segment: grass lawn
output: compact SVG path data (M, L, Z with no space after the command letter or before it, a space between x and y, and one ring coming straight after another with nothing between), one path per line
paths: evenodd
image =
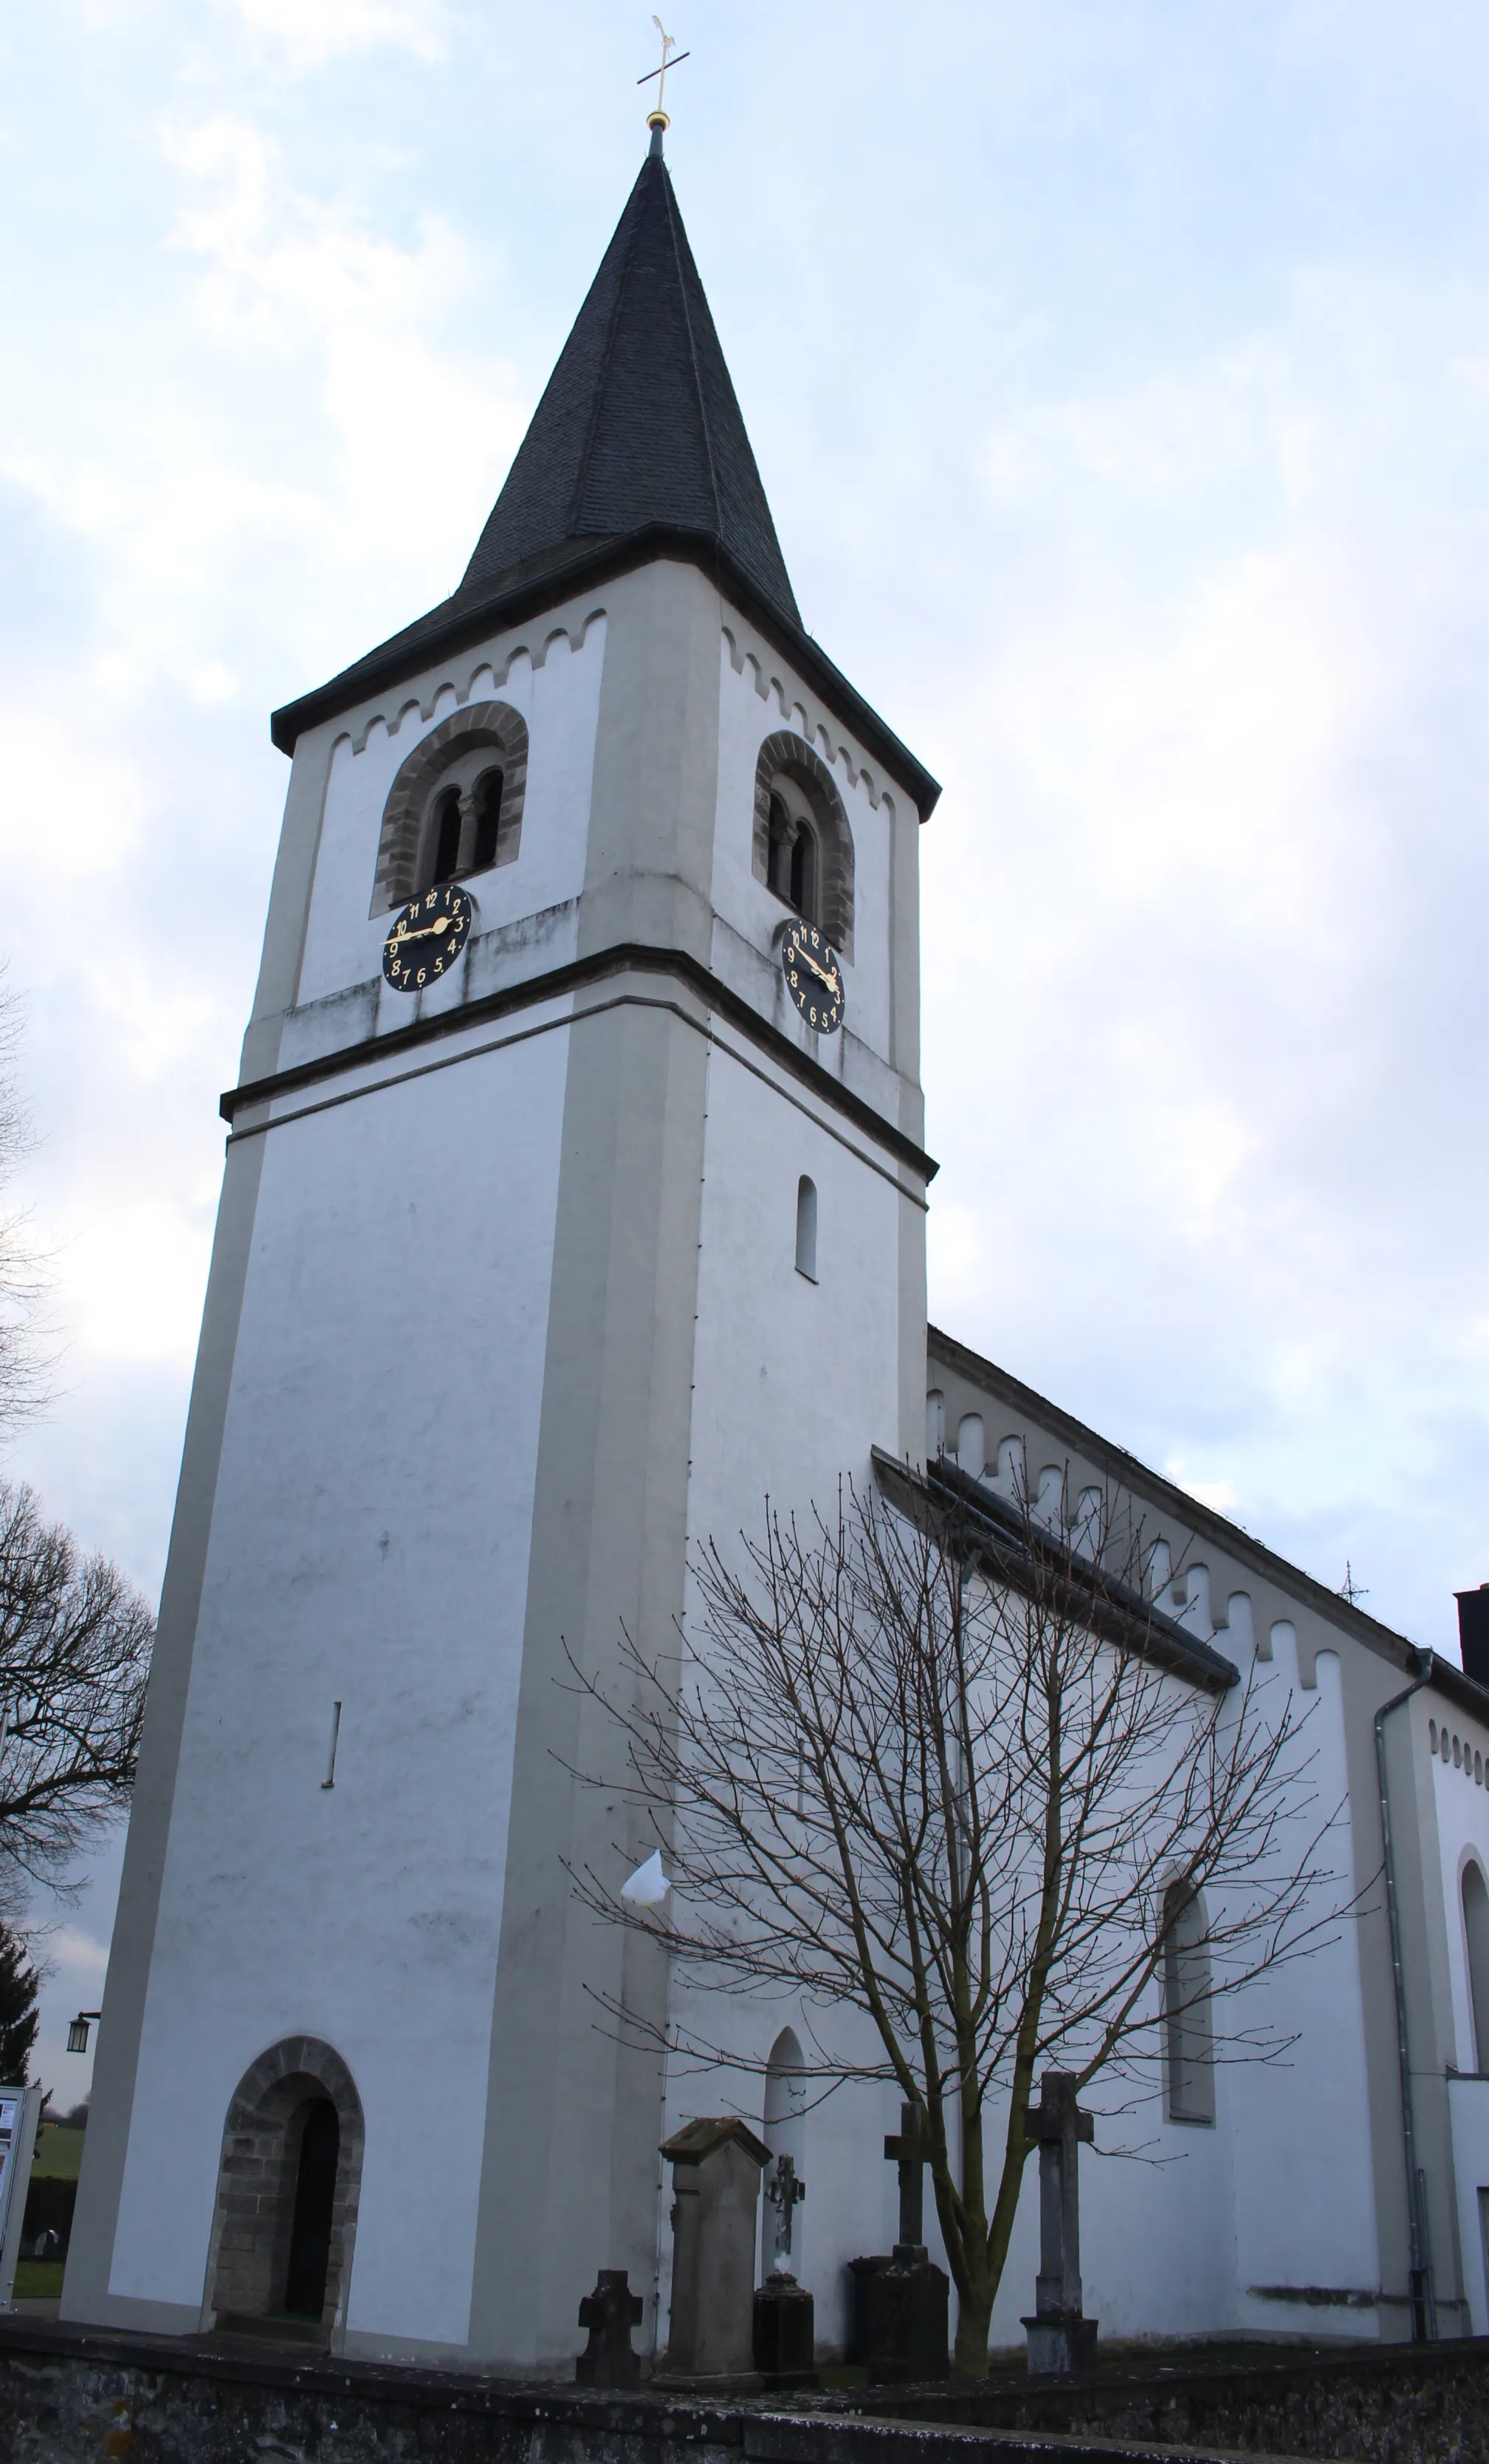
M20 2260L16 2267L13 2290L14 2298L59 2298L62 2290L64 2268L62 2261L42 2262Z
M32 2171L34 2176L77 2180L85 2131L78 2129L44 2123L37 2135Z

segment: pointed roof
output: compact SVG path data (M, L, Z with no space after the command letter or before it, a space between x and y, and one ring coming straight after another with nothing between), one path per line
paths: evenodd
M493 589L578 540L616 539L655 525L697 536L723 550L777 614L799 627L799 615L749 439L661 151L660 129L468 568L460 591Z
M658 129L609 245L458 588L449 599L317 690L274 713L271 737L278 749L292 754L298 736L457 645L531 615L602 576L663 555L690 558L704 567L811 678L928 815L940 791L935 782L804 631L755 458L667 170Z

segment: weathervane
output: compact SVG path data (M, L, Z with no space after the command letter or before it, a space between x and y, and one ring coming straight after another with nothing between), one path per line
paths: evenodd
M665 79L669 65L674 66L690 55L689 52L677 53L675 60L670 56L676 50L675 38L667 33L659 16L653 14L652 21L662 40L663 54L661 66L638 79L638 85L644 85L655 77L658 81L658 92L653 109L648 115L647 126L665 129L670 124L664 107Z

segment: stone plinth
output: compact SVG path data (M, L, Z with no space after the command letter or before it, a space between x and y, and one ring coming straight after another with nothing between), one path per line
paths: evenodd
M950 2279L945 2272L929 2260L925 2246L897 2244L887 2266L878 2269L866 2281L869 2338L867 2361L870 2381L875 2384L908 2384L950 2377L949 2324Z
M803 2387L818 2384L815 2363L815 2298L787 2274L773 2273L754 2296L754 2361L768 2388Z

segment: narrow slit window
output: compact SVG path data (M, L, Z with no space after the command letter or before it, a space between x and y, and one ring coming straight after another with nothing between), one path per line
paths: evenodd
M799 1181L796 1234L796 1269L805 1278L815 1283L818 1279L817 1261L818 1240L818 1193L815 1181L803 1175Z
M498 770L488 773L479 782L477 790L477 814L473 869L478 872L493 867L497 859L499 824L504 781L503 773Z
M457 869L461 825L460 797L458 789L449 789L441 797L436 812L436 841L433 880L437 883L452 880Z

